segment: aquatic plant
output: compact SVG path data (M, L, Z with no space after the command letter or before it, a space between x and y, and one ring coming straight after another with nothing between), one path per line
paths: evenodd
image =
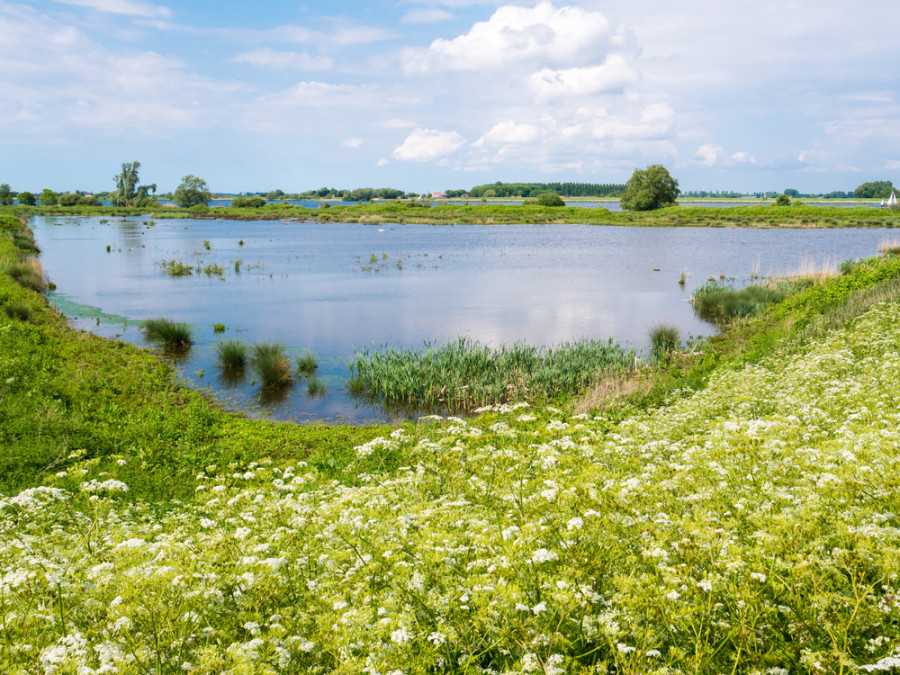
M892 239L886 239L878 244L878 252L887 255L900 255L900 238L896 238Z
M773 283L752 285L737 289L727 284L712 280L705 283L695 289L690 300L696 315L703 320L719 324L735 319L749 317L782 300L791 294L803 289L813 282L807 279L791 280L780 280Z
M147 341L161 345L164 349L175 352L187 350L192 345L192 332L189 324L176 322L166 318L154 318L146 320L141 323L141 329Z
M225 332L226 328L224 323L215 323L217 324L213 324L213 330L214 334L221 334Z
M568 342L553 348L538 347L520 343L493 348L462 336L455 342L434 346L427 341L422 349L400 349L384 346L379 350L367 349L354 355L349 367L353 390L362 389L367 396L390 406L406 406L428 408L445 408L455 411L471 410L479 406L528 398L532 400L575 393L603 374L634 367L635 353L612 342L594 339Z
M217 276L224 279L224 269L222 265L218 264L211 263L203 267L203 273L209 276Z
M225 370L238 371L242 370L246 367L248 360L248 349L247 344L240 340L227 339L219 341L214 348L216 354L219 367Z
M324 396L326 392L326 388L322 379L314 375L307 378L307 394L311 397L317 397Z
M254 371L262 384L263 388L280 388L289 386L293 380L288 357L284 346L279 343L266 341L253 344L251 362Z
M678 328L672 325L658 324L650 328L649 335L651 350L651 357L656 360L661 360L671 353L678 349L680 341L680 332Z
M169 260L163 259L158 264L167 275L176 277L192 275L193 271L193 267L192 266L177 260Z
M306 375L314 373L318 366L316 354L311 351L307 351L301 356L297 358L297 369L299 374Z

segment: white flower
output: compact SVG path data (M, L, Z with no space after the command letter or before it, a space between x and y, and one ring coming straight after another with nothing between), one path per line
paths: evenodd
M558 553L542 548L533 552L532 557L532 561L536 563L541 563L554 561L558 559Z
M629 646L623 643L617 643L617 649L619 652L627 654L636 651L636 647Z
M712 592L712 584L709 580L705 579L697 582L697 586L706 592Z
M580 530L583 526L584 522L582 518L576 516L571 519L567 522L567 528L569 531L576 530Z
M531 611L532 611L534 615L538 616L539 615L547 610L546 603L542 602L534 606Z
M407 630L403 627L402 627L392 632L390 638L393 643L400 645L404 645L410 640L411 636Z
M767 578L766 574L754 572L750 574L751 578L756 580L760 582L761 583L765 583L765 582Z

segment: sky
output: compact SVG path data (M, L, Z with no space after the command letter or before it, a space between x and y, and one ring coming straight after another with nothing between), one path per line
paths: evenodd
M42 0L0 3L0 180L16 190L110 191L123 162L140 161L141 181L171 192L186 174L202 177L214 192L301 191L322 187L390 187L417 192L466 188L493 181L625 183L636 168L664 164L685 190L848 192L865 181L900 180L900 2L889 0L569 0L532 2L479 0L311 1L261 0L247 1Z

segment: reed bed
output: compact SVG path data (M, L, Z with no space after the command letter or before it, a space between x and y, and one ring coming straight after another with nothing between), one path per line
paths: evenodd
M44 292L47 288L47 283L43 276L41 263L37 260L32 258L28 258L20 262L10 264L6 268L6 273L19 285L37 292Z
M697 316L706 321L717 324L722 324L732 320L749 317L814 283L810 277L799 277L794 279L785 279L753 285L738 289L715 280L711 280L701 285L693 292L690 301Z
M896 238L883 240L878 246L877 252L888 255L900 255L900 238Z
M462 336L457 341L435 346L428 342L420 349L401 349L383 346L379 349L367 349L355 355L350 364L351 378L347 388L353 393L361 394L390 407L402 406L420 409L444 409L455 412L468 412L482 406L526 399L542 399L577 393L604 375L634 368L636 353L609 340L587 339L564 343L551 349L519 343L494 348Z
M680 334L678 327L663 324L659 324L652 327L649 332L651 348L651 357L655 360L661 360L679 348Z

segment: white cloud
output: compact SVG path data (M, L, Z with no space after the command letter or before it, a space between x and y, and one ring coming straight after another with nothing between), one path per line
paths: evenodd
M152 19L164 19L172 17L172 11L167 7L131 0L54 0L59 3L90 8L102 12L120 14Z
M384 158L383 158L379 160L378 161L375 166L377 167L381 167L386 166L390 164L390 161Z
M504 67L525 61L565 66L578 65L596 58L596 54L605 52L611 38L610 24L602 14L570 6L557 8L548 2L542 2L533 8L508 5L499 8L488 21L476 23L469 32L451 40L437 39L427 48L411 49L405 51L402 57L404 70L408 73L424 73L443 70L469 70L480 71Z
M421 8L408 11L401 19L401 23L408 24L430 24L442 22L453 18L452 14L444 10L434 8L430 9Z
M276 69L305 70L324 70L332 68L334 64L334 60L328 57L317 57L304 53L278 51L267 48L252 50L237 55L233 60L237 63L244 63L260 67Z
M709 143L707 143L699 147L696 153L698 155L702 158L702 162L708 166L713 166L716 162L720 153L724 150L722 147Z
M430 129L417 128L406 138L404 142L393 151L393 157L400 160L421 162L434 160L452 153L464 145L465 141L461 135L454 131L446 132Z
M581 96L621 90L626 86L637 81L638 77L621 55L610 55L602 65L561 70L555 70L544 68L529 77L528 84L538 101L545 101L565 96Z
M360 148L363 144L363 139L359 138L347 138L340 142L341 147L352 148Z
M508 121L496 124L473 144L473 147L478 147L507 144L523 144L532 143L539 137L539 129L535 125L529 124L518 124Z
M740 151L733 154L731 158L734 162L744 164L742 163L756 164L756 159L745 152Z
M659 140L671 133L674 122L674 112L666 103L652 103L644 106L637 115L631 110L625 110L617 114L611 114L605 110L584 110L587 124L594 138L637 141L648 140Z

